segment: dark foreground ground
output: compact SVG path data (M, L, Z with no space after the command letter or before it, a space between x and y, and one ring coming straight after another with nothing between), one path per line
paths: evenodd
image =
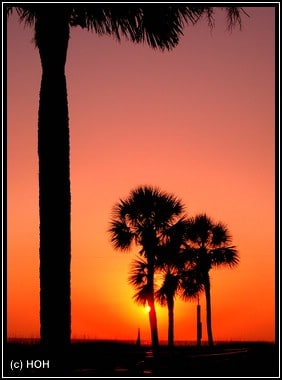
M91 377L209 377L280 377L279 352L277 345L269 343L240 343L216 344L213 349L203 346L199 348L194 346L179 346L170 351L166 346L161 346L157 354L153 354L149 347L138 347L134 345L115 342L85 342L72 344L69 352L65 358L63 356L58 358L46 356L38 344L10 343L4 346L3 359L3 377Z

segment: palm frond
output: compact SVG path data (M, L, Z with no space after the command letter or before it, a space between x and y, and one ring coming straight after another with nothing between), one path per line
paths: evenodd
M221 222L219 222L212 227L211 236L211 245L216 246L214 247L219 246L223 244L226 244L232 240L231 236L226 225Z
M99 34L107 34L112 35L119 41L122 36L136 43L147 43L150 47L170 50L178 44L185 23L191 22L196 23L202 13L202 9L194 7L179 6L162 4L119 4L103 5L91 4L80 8L76 6L76 13L71 22L94 31Z
M175 298L180 288L180 277L178 273L173 271L168 268L167 270L163 272L162 281L162 283L160 287L155 293L155 298L158 303L163 306L167 305L167 302L168 298Z
M39 13L47 9L51 9L55 12L60 8L66 12L70 26L79 26L93 31L99 35L111 35L120 41L122 36L136 43L147 43L152 49L170 50L178 44L183 32L185 25L190 24L195 25L205 15L211 28L214 24L214 7L198 6L191 6L176 4L168 4L164 3L154 4L142 3L138 4L130 3L129 4L123 3L119 4L109 3L95 3L79 4L75 6L71 3L60 3L43 5L35 3L31 5L13 6L6 6L7 14L11 14L14 8L15 8L21 20L28 24L33 25ZM222 7L225 11L227 15L228 28L231 29L238 23L241 29L241 13L247 14L241 7Z
M198 248L190 247L188 244L181 252L181 259L188 267L192 266L196 263L198 262L199 254L199 250Z
M198 246L200 246L207 243L208 242L213 225L213 220L209 217L204 213L205 214L199 214L194 217L190 218L188 222L187 233L187 238L192 242L198 244Z
M128 279L129 283L135 288L137 288L141 285L142 286L147 283L148 269L148 264L146 260L145 259L141 257L132 261L131 268Z
M115 249L125 251L130 249L134 236L132 233L130 229L123 220L112 220L110 224L110 227L108 231L110 235L110 240L113 245Z
M231 6L233 7L224 7L222 8L226 11L227 25L229 30L231 30L238 24L240 29L242 28L242 24L241 15L243 12L248 18L249 16L242 7L237 7Z
M148 301L148 300L150 296L150 292L149 288L147 284L144 284L144 286L140 287L137 291L133 296L133 298L134 302L142 306L145 306Z
M202 275L200 271L199 272L197 267L194 269L190 269L183 271L180 278L181 286L181 291L180 295L183 300L188 300L195 299L199 296L198 295L204 292L204 288Z
M238 265L239 263L239 256L238 251L235 246L232 246L228 247L222 247L215 249L210 252L211 265L216 267L221 266L228 266L232 268Z
M22 7L13 7L17 13L21 22L23 22L27 25L31 25L30 26L34 25L36 19L37 13L37 9L38 9L35 5L31 6L26 5ZM12 12L13 8L11 11Z
M163 233L163 240L164 244L169 245L170 245L173 250L179 250L181 246L185 243L186 239L186 233L188 225L188 220L184 214L179 220L175 221L167 226Z
M148 265L146 260L142 258L139 258L132 261L131 268L128 279L130 285L132 285L136 291L133 296L134 302L141 305L145 306L146 303L149 297L151 292L147 282L148 276Z
M173 195L160 190L158 187L146 186L139 186L130 192L130 194L123 207L134 223L139 223L143 226L153 225L157 229L162 228L172 221L176 216L180 215L184 208L184 206L180 200Z

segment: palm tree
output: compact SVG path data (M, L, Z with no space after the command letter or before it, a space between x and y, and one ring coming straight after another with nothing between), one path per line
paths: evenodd
M139 294L134 298L142 300L138 295L142 295L143 300L146 299L150 308L149 315L149 319L151 331L152 347L157 348L159 343L158 339L157 320L154 299L154 290L155 285L154 278L155 271L160 253L160 246L166 231L177 217L183 212L184 207L181 201L174 196L151 186L140 186L130 192L130 195L125 200L121 200L113 206L113 216L109 231L112 243L115 249L123 251L127 251L132 247L133 243L141 248L139 255L146 260L139 263L140 265L146 263L146 267L138 266L136 274L140 270L141 280L137 278L141 286ZM146 273L146 280L145 285L143 276L144 270Z
M156 292L155 295L156 300L159 304L168 308L168 345L171 349L174 345L174 301L181 288L181 274L184 268L184 264L183 255L181 255L181 251L185 242L187 224L187 220L184 215L177 222L173 224L166 230L158 258L157 264L157 268L160 272L162 277L162 284Z
M174 346L174 301L177 294L180 288L180 279L179 274L177 270L168 265L163 269L162 276L163 281L161 287L157 291L155 295L156 300L159 304L163 306L167 306L168 310L168 347L171 348Z
M22 4L18 2L17 6L4 5L8 15L15 9L21 21L35 28L34 40L40 56L42 71L38 118L39 193L40 241L40 327L41 343L47 346L57 347L69 344L71 335L70 267L71 261L71 235L70 231L71 219L70 162L69 154L70 150L67 92L65 69L70 31L71 27L79 26L95 32L100 35L106 34L114 36L119 42L122 35L136 43L147 43L151 48L169 50L177 46L185 24L189 23L194 24L206 14L211 26L213 22L213 8L209 7L163 4L103 4L87 3L83 4L63 3L42 4L38 3ZM237 23L241 24L240 7L226 7L230 28Z
M155 291L155 300L162 306L168 306L168 347L174 347L174 299L181 285L181 279L180 274L184 264L183 260L179 255L181 242L184 241L185 235L185 218L181 218L180 220L164 231L163 241L158 248L158 253L155 264L155 270L160 276L159 280L163 282L162 283L158 290ZM146 259L142 257L135 259L132 263L129 279L129 283L135 288L136 292L133 297L134 301L138 304L145 306L148 301L149 290L148 285L148 263ZM156 287L154 282L154 284L154 290Z
M235 246L231 245L232 238L226 225L221 222L215 222L204 213L189 219L187 231L187 247L184 253L186 257L186 261L188 268L184 277L183 285L184 289L184 297L190 295L187 289L191 288L191 281L200 291L204 289L206 300L206 321L209 345L213 347L213 341L211 315L211 303L210 280L209 271L214 267L228 266L232 268L239 264L239 257L238 252Z
M177 270L168 265L163 265L161 273L161 277L162 283L158 290L155 291L155 300L162 306L168 306L168 345L171 349L174 345L174 299L180 287L180 278ZM129 276L129 283L134 287L136 291L133 298L136 303L140 305L145 306L148 302L150 291L148 284L148 262L143 258L137 258L132 262L130 275Z

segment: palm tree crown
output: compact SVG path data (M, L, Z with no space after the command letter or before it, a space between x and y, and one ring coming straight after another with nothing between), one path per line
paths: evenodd
M232 238L226 225L221 222L216 223L209 217L205 214L199 214L194 217L190 218L187 225L187 243L189 247L187 258L191 262L197 262L197 265L205 270L209 270L213 267L226 265L232 267L236 266L239 262L238 252L235 246L230 245L232 241Z
M53 11L54 16L60 10L64 11L70 27L74 27L79 26L95 32L99 35L113 35L119 42L122 36L136 43L145 43L152 48L165 49L171 49L177 45L180 37L186 24L196 24L203 16L207 17L208 23L211 27L214 25L214 7L165 4L98 4L92 3L85 5L83 4L74 6L66 3L64 4L48 4L48 8ZM31 4L33 5L11 6L6 6L6 10L8 14L15 8L21 20L31 25L35 24L38 17L42 12L46 12L46 8L39 4ZM237 23L241 28L241 13L247 14L242 7L221 7L227 14L228 26L231 30ZM35 35L35 43L37 39Z
M151 248L155 250L165 235L166 230L168 229L175 218L183 212L184 207L180 200L172 195L150 186L140 186L132 191L127 199L121 201L114 206L112 215L113 215L110 231L111 237L111 241L115 249L125 250L130 249L133 242L142 247L140 253L146 256L151 253Z

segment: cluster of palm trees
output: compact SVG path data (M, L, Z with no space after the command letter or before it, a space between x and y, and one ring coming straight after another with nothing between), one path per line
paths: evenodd
M214 345L212 332L211 311L210 277L209 272L213 267L225 265L232 267L239 263L239 256L236 247L231 244L232 239L227 226L220 222L215 222L204 213L188 218L185 214L185 207L181 200L173 195L152 186L139 186L131 191L127 198L118 202L114 206L109 229L110 239L115 249L128 252L134 245L140 248L137 257L133 260L128 282L135 288L134 300L139 304L150 306L149 319L151 332L152 348L156 349L159 345L155 301L168 308L168 346L173 348L174 340L174 300L177 295L186 301L195 298L204 291L206 300L206 317L208 340L210 346Z
M123 37L137 44L146 44L153 49L172 50L177 46L186 25L195 25L205 17L210 27L214 26L214 15L216 7L186 3L179 4L159 3L155 4L143 3L120 4L108 3L16 3L4 5L7 16L16 11L21 21L34 29L34 42L39 54L42 71L41 84L39 97L38 128L39 195L40 241L39 253L40 263L39 273L40 281L40 329L41 345L50 348L53 353L54 349L62 350L71 343L71 195L70 160L70 142L67 85L65 70L71 28L78 27L91 31L99 35L111 35L119 42ZM237 25L241 26L241 15L246 12L241 7L218 7L227 13L227 24L230 29ZM148 287L152 286L152 274L156 265L154 260L148 260L148 265L153 267L148 268ZM156 323L153 307L150 317ZM152 305L153 299L151 294L148 299ZM156 332L154 340L158 341Z

